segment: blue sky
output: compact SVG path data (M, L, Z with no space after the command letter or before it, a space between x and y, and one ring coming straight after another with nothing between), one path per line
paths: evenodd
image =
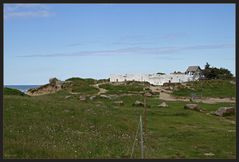
M104 78L108 78L110 74L141 73L153 73L162 72L169 73L175 71L180 71L184 72L189 65L198 65L203 68L207 61L211 66L228 68L235 75L235 4L4 4L4 84L46 84L50 78L55 77L64 80L71 77L94 78L99 79Z

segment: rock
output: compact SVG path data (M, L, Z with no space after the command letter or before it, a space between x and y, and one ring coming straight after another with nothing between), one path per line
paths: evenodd
M85 96L81 96L78 98L82 101L85 101L86 99L86 97Z
M134 104L132 105L135 106L144 106L144 103L140 101L136 100Z
M119 97L120 96L116 94L112 94L108 96L112 98L110 99L115 99Z
M101 104L97 104L94 106L98 107L103 106Z
M95 96L91 96L90 99L91 100L95 99L97 97Z
M106 95L100 95L101 98L110 99L111 99L111 97Z
M67 99L71 97L72 96L65 96L65 99Z
M160 107L167 107L169 106L165 103L167 102L163 102L159 105L157 106Z
M198 104L186 104L184 107L184 109L188 109L192 110L201 111L200 106L199 108Z
M59 80L56 78L52 78L50 79L49 80L49 84L46 84L41 86L37 88L31 89L30 89L25 93L31 96L36 96L43 95L47 94L54 93L62 89L64 82Z
M56 87L61 88L63 83L64 83L64 82L56 78L50 78L49 80L49 84Z
M235 113L235 108L231 107L221 107L213 113L211 113L218 116L222 116L231 115Z
M216 155L210 152L208 153L204 153L205 156L213 156Z
M144 96L149 97L153 96L152 95L152 94L148 92L144 94Z
M123 101L114 101L114 104L121 105L125 104L124 103Z

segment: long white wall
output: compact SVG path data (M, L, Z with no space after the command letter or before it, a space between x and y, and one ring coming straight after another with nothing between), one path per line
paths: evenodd
M193 75L181 74L162 74L164 75L156 74L133 74L117 75L113 74L115 75L110 75L110 82L116 82L133 81L146 81L153 85L162 85L165 83L169 83L169 82L174 83L189 82L187 81L197 80L198 78L199 77L193 78Z

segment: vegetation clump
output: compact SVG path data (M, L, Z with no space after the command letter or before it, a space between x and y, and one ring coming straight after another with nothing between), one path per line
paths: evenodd
M9 87L4 87L4 88L3 94L6 95L12 95L25 96L26 94L16 89L8 88Z
M143 91L144 89L144 85L141 83L139 84L135 82L131 81L132 82L126 82L126 84L114 84L108 83L110 84L103 84L98 86L101 88L103 88L107 90L107 93L111 94L115 94L132 93L138 93Z
M193 94L199 96L203 95L205 97L235 97L236 93L236 90L235 85L228 80L201 80L199 81L189 82L188 81L187 86L183 86L179 87L173 91L173 95L180 96L190 96Z
M79 92L83 94L93 94L98 92L98 89L92 86L93 84L97 83L97 81L93 79L89 78L85 79L81 78L78 78L74 77L76 78L72 78L65 80L67 81L71 81L71 88L70 88L72 92Z
M207 79L225 79L223 80L228 79L232 79L233 77L232 73L227 69L226 68L222 68L210 67L210 66L207 62L204 69L202 72L206 80Z

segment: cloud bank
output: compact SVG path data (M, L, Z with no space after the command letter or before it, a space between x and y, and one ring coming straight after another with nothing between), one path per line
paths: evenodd
M15 18L19 18L36 17L48 17L53 14L49 9L50 8L46 5L42 4L5 4L4 7L4 19Z
M98 55L96 56L103 55L120 55L125 54L129 55L131 54L136 55L140 54L141 55L147 54L156 55L165 55L169 54L178 53L185 51L192 50L205 50L212 49L210 50L218 49L231 48L235 48L235 45L233 44L219 44L215 45L197 45L193 46L177 47L170 47L150 48L145 48L139 47L125 48L110 50L87 51L82 51L71 53L55 53L43 54L23 55L17 56L20 57L63 57L82 56L87 56Z

